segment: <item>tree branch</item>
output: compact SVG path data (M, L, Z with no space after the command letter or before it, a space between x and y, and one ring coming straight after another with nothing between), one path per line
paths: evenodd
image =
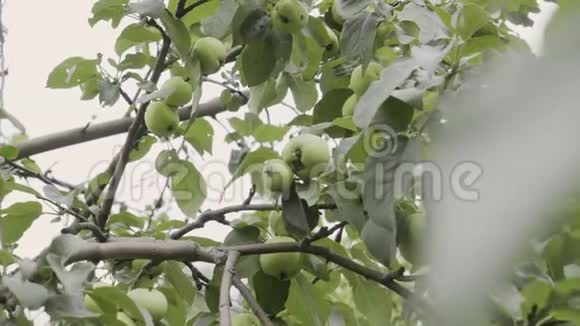
M230 290L232 285L232 281L236 272L236 265L238 260L240 256L240 253L235 251L230 251L227 257L225 265L221 282L220 291L219 305L220 321L220 326L231 326L231 315L230 308L231 304L230 295Z
M261 306L254 297L251 292L249 288L242 282L238 276L234 276L233 280L233 284L238 290L242 296L250 306L250 307L254 313L258 318L263 326L274 326L266 313Z
M225 221L225 215L238 212L247 211L268 211L281 210L283 207L270 204L256 204L252 205L248 204L242 204L222 208L220 209L207 211L198 216L196 220L173 232L170 236L171 239L179 239L189 232L203 227L210 221ZM315 207L320 210L329 209L336 209L335 204L322 204Z
M149 103L147 102L141 105L137 114L130 127L129 128L125 143L122 148L113 174L109 184L109 188L102 206L99 210L97 221L98 225L103 229L111 211L112 206L126 166L129 160L129 155L132 148L140 133L141 127L143 129L145 112ZM169 52L171 44L171 40L168 38L163 38L163 43L158 55L158 59L155 66L150 80L155 84L158 82L164 69L165 59Z

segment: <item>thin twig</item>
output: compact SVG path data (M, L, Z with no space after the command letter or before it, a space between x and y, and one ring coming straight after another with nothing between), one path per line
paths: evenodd
M84 230L88 230L92 232L96 239L101 242L106 242L109 237L109 235L100 230L98 226L93 223L89 223L83 222L85 223L75 223L61 230L61 234L70 234L77 235L80 231Z
M229 251L225 265L221 282L220 291L219 304L220 322L220 326L231 326L231 317L230 306L231 304L230 291L232 284L233 278L236 272L235 267L240 256L240 253L236 251Z
M258 318L263 326L274 326L266 313L261 306L254 297L251 292L249 288L242 282L238 276L234 276L233 280L233 284L238 290L242 296L247 302L254 313Z
M188 13L192 11L196 8L208 2L210 0L201 0L188 6L184 8L179 12L176 13L176 17L178 18L182 18L184 16Z
M281 206L270 204L262 204L246 205L242 204L240 205L236 205L214 210L207 211L201 214L196 220L173 232L170 236L171 239L179 239L189 232L193 230L201 228L210 221L215 221L226 224L225 215L238 212L247 211L278 211L282 209ZM320 210L331 209L336 209L336 205L332 204L321 204L314 207Z
M121 150L119 158L109 184L109 188L102 206L99 211L97 221L98 225L103 229L111 211L117 191L127 164L129 160L129 155L134 143L135 142L143 127L144 117L148 103L143 103L140 107L136 117L131 125L124 145ZM165 37L154 69L151 78L152 83L157 83L163 71L163 68L166 56L168 55L171 44L171 40Z
M190 262L184 262L184 263L189 269L190 270L197 289L200 290L209 283L210 283L211 280L210 280L202 273Z

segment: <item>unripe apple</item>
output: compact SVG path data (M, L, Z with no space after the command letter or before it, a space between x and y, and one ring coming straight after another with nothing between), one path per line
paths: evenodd
M353 94L347 99L343 105L342 110L342 115L345 117L352 116L354 113L357 104L359 99L359 95Z
M130 298L139 306L145 309L150 313L153 318L157 320L161 318L166 315L168 308L168 302L165 296L161 291L154 289L137 288L128 292L127 295Z
M330 160L330 156L328 144L321 138L317 136L309 134L303 134L293 138L287 143L282 152L282 159L292 168L296 175L305 180L319 176L326 170Z
M232 326L259 326L262 324L261 323L255 315L248 313L244 313L236 315L232 319Z
M193 90L193 86L180 77L173 77L168 80L162 85L161 89L171 91L171 94L165 99L165 103L170 106L176 107L184 105L190 102L192 98Z
M164 103L162 102L151 102L146 110L145 115L145 123L148 129L154 134L160 137L168 138L175 132L179 124L179 117L177 112L173 110Z
M324 59L328 59L336 56L340 53L339 42L337 35L333 31L328 28L329 39L323 47L324 47L324 52L323 57Z
M265 187L269 188L271 192L278 193L286 193L290 187L291 183L292 183L294 174L286 162L280 159L273 159L265 162L263 169L263 179Z
M422 261L421 253L427 225L426 215L422 212L416 212L416 213L409 215L405 218L398 220L402 223L397 224L402 226L397 229L400 231L399 238L399 249L401 254L405 260L414 265L420 265Z
M375 62L371 62L366 68L363 72L363 66L361 65L354 69L352 73L349 87L359 96L363 95L369 87L372 82L380 78L380 75L383 68L380 64Z
M224 45L219 39L211 37L203 37L196 41L193 50L193 55L196 56L200 63L202 73L207 74L212 74L218 71L221 67L225 60L227 50Z
M339 13L337 1L335 0L332 5L331 10L331 14L333 19L337 24L342 26L346 21L346 18L345 18Z
M287 252L285 253L280 253L264 254L260 255L259 260L260 265L263 272L279 279L287 279L296 275L301 269L301 254L298 252ZM283 236L268 239L265 243L276 243L295 242L294 238Z
M297 0L281 0L273 7L272 18L273 27L280 32L291 33L296 33L302 30L306 25L308 21L308 13L304 6Z
M136 326L135 322L125 313L123 312L118 312L116 316L117 320L123 323L127 326Z

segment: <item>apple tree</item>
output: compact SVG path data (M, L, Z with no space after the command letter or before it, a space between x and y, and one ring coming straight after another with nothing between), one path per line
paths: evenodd
M446 324L430 307L434 299L428 286L429 260L422 248L431 223L421 190L412 179L401 183L396 169L403 163L429 159L430 126L446 118L439 104L442 97L462 91L462 82L489 60L514 52L531 54L529 48L512 30L514 25L532 25L529 15L538 10L538 0L141 0L97 0L89 13L88 24L109 24L117 31L113 57L67 57L47 76L48 89L80 89L80 100L99 102L105 109L119 102L127 105L126 117L4 145L0 150L3 171L0 198L29 198L0 208L1 241L0 321L1 325L32 325L31 312L42 310L54 325L321 325L425 325L433 317L437 326ZM580 325L578 270L567 268L578 260L579 206L576 202L560 213L568 217L566 226L543 235L530 258L513 263L513 282L505 286L501 296L490 294L486 325ZM117 134L126 134L125 142L108 167L80 186L71 186L48 174L32 160L36 154ZM231 150L231 183L245 177L253 182L244 201L210 208L206 203L207 185L198 167L211 157L214 146ZM168 181L158 201L144 207L130 207L116 200L124 173L135 163L154 154L156 171ZM43 206L72 219L47 249L39 249L36 257L19 257L13 252L34 220L45 217ZM194 235L212 221L230 228L224 240ZM200 103L204 83L222 87L220 97ZM271 123L270 116L282 107L292 112L292 117L283 125ZM170 216L155 214L161 207L174 205L181 213ZM216 123L230 130L224 140L213 136ZM32 178L45 185L40 188L25 183ZM210 264L214 273L203 273L199 266ZM243 304L232 306L232 297L242 298Z

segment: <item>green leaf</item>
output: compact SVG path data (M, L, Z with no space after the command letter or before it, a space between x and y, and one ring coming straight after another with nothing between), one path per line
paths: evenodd
M310 81L306 81L300 78L296 78L288 75L286 75L287 81L293 96L294 102L298 111L303 112L308 111L313 108L316 103L318 99L318 94L315 82L311 80Z
M231 24L235 14L238 8L238 3L234 0L220 0L219 10L213 14L203 21L202 25L204 33L209 36L217 38L223 38L227 34L230 29Z
M103 106L113 106L117 102L120 97L120 84L111 82L105 79L101 79L98 86L99 88L99 103Z
M14 295L20 304L29 309L37 309L43 306L49 296L48 290L41 285L23 280L19 274L14 276L6 276L2 277L2 284L8 288Z
M307 281L304 276L300 275L294 279L293 278L290 288L288 300L286 304L286 308L289 314L296 317L306 325L317 326L321 326L326 325L330 312L330 305L325 298L325 293L321 289Z
M396 226L394 210L395 196L395 174L409 142L405 136L399 136L395 142L391 139L383 139L386 145L378 151L374 152L375 148L371 148L372 153L369 154L365 170L365 180L363 192L363 200L364 206L371 220L391 232L395 232ZM393 135L381 135L379 133L376 137L389 137Z
M187 13L181 20L186 26L190 26L201 22L207 18L212 16L217 13L220 7L220 0L210 0L198 6L193 10Z
M470 39L472 35L489 22L489 17L487 12L481 7L475 4L471 3L466 3L463 7L459 20L458 25L458 29L459 33L464 40Z
M113 28L116 28L125 14L125 8L128 3L128 0L98 0L93 6L91 11L92 15L88 21L91 27L100 21L110 21Z
M185 300L185 303L190 306L194 301L196 289L194 288L191 276L186 274L183 270L183 265L177 262L173 261L168 261L164 266L164 275L167 280L174 288L182 300Z
M371 0L336 0L335 2L336 10L340 16L347 19L353 16L363 10L367 8L367 7L371 2Z
M11 265L16 262L16 258L10 252L6 250L0 250L0 265L4 267Z
M120 56L128 49L137 45L160 41L162 37L159 31L152 27L147 26L139 23L133 23L135 24L128 25L121 33L118 37L115 44L115 52Z
M130 151L129 157L130 161L137 161L141 159L147 155L152 147L157 141L157 138L150 135L146 135L141 138L134 149Z
M184 135L184 139L195 148L197 152L201 155L207 152L207 153L212 154L214 130L211 124L205 119L197 118L186 131ZM186 122L184 124L186 125L190 122Z
M353 93L351 89L345 88L340 88L331 90L324 94L321 100L315 105L313 115L313 124L318 124L326 122L333 122L337 119L342 117L342 108L345 102ZM340 128L332 127L325 131L332 137L345 137L345 130Z
M108 219L107 224L109 226L113 226L119 224L128 227L134 227L139 229L143 229L145 224L146 218L144 217L139 217L127 211L124 211L113 215Z
M15 146L9 145L4 145L0 147L0 156L7 160L14 160L18 158L19 150Z
M257 171L265 161L279 157L278 153L269 148L262 147L254 151L247 153L228 184L229 185L238 178L245 174L253 171Z
M257 271L252 278L252 282L251 283L255 292L257 301L267 314L274 315L278 313L284 309L289 295L289 291L291 284L291 282L287 280L282 280L268 275L261 271Z
M353 119L357 127L364 129L368 127L375 116L376 112L392 93L395 89L401 85L417 67L417 63L413 60L409 59L405 59L391 65L382 72L380 80L373 82L369 88L358 101L353 118Z
M276 60L272 44L266 40L261 40L257 39L246 45L241 55L241 66L242 80L247 86L251 87L259 85L268 80L274 68L274 65Z
M408 3L402 11L397 16L401 22L412 22L419 28L419 32L417 36L420 42L424 44L434 40L448 37L447 29L437 13L430 10L429 6L420 6L414 3Z
M24 233L42 213L42 206L39 202L28 202L16 203L7 208L0 211L2 216L0 219L0 226L2 233L2 243L7 244L15 243L21 238Z
M94 270L96 265L88 262L82 262L76 263L71 267L69 268L65 266L66 262L66 257L60 257L50 252L46 257L47 262L63 286L64 293L72 295L81 293L83 285Z
M364 242L370 254L388 268L395 261L396 247L396 228L386 228L377 224L371 219L369 219L363 228L361 234L361 238Z
M306 201L300 198L296 190L296 185L293 183L288 195L283 196L282 201L282 216L283 216L287 231L295 238L303 238L307 235L318 225L319 219L319 213L317 209L309 207Z
M346 182L339 182L330 186L327 190L328 194L332 197L337 206L338 212L334 215L337 221L345 221L356 228L358 232L361 232L368 218L365 214L363 204L358 194L352 189L352 185L349 186Z
M275 141L279 141L283 139L290 127L281 126L277 126L266 124L264 124L257 127L253 132L254 139L258 142L263 143L267 143Z
M191 40L189 32L187 28L181 21L177 19L167 11L163 11L161 18L161 21L167 33L180 56L183 61L188 61L190 54L191 44Z
M294 34L292 41L292 51L290 57L290 61L294 67L294 69L302 72L303 79L308 81L312 80L318 71L319 65L323 57L324 50L315 39L306 36L302 34Z
M375 282L364 279L361 277L358 277L349 279L353 294L353 298L356 309L365 317L369 325L380 325L386 320L390 320L391 318L393 308L392 295L387 289L381 286L377 286Z
M342 30L340 42L341 52L345 57L358 61L363 64L368 64L372 59L374 43L376 35L376 28L380 17L375 13L364 11L349 19L344 25Z
M191 217L196 216L199 209L205 200L207 195L207 189L205 181L199 172L193 164L187 161L180 161L181 166L178 170L177 173L171 176L171 189L180 210L187 216Z
M72 57L67 59L54 68L49 75L47 82L46 87L56 89L71 88L79 85L97 76L97 65L100 60L98 59L87 59L80 57Z
M149 55L142 53L137 53L133 54L127 54L123 61L119 65L118 69L122 71L129 69L140 69L146 66L150 66L154 64L155 58Z
M260 230L258 228L251 226L247 226L233 229L225 238L223 244L225 246L231 246L251 244L259 243L261 242L259 238L260 234ZM237 272L241 278L249 278L251 277L260 270L259 261L259 256L255 255L250 256L241 257L237 266Z

